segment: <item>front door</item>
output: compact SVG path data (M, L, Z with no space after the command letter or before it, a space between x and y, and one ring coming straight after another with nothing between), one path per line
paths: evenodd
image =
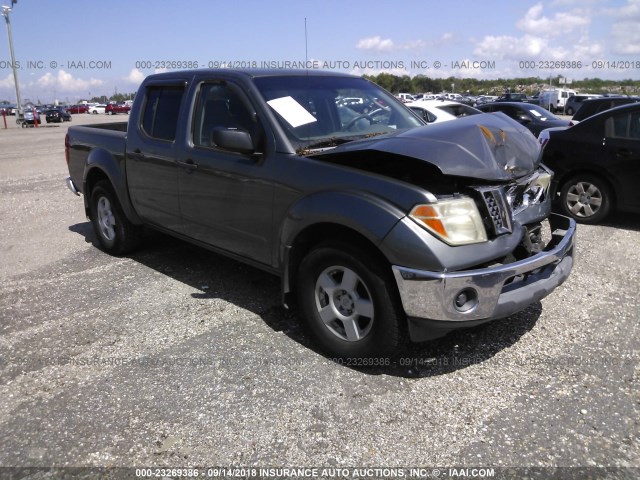
M271 255L273 187L268 174L269 159L264 151L264 134L249 100L239 87L229 82L207 82L199 84L196 102L193 109L191 136L184 151L180 153L179 189L181 210L185 234L208 244L264 264L269 264ZM250 133L257 153L238 153L226 150L215 144L212 134L216 129L238 130Z

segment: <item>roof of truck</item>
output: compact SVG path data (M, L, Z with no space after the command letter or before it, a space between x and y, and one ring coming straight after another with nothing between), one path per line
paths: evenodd
M166 79L191 77L195 75L230 76L260 77L271 76L323 76L360 78L359 76L338 72L325 70L313 69L240 69L225 68L221 69L204 69L180 70L149 75L146 79Z

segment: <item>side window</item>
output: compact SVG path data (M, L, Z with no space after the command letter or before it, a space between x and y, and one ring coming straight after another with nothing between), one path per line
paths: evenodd
M634 140L640 140L640 113L632 113L630 114L623 114L612 116L606 120L605 129L606 137L622 138Z
M629 138L636 140L640 140L640 113L634 113L630 115L629 128Z
M215 147L212 141L212 131L220 128L242 130L247 132L254 138L257 125L253 119L253 116L237 92L227 84L217 83L213 84L203 84L199 93L193 121L193 142L195 146Z
M516 108L509 106L505 106L501 111L508 116L513 119L518 119L518 111Z
M437 119L436 116L427 110L419 107L410 107L413 111L425 121L428 123L432 123Z
M142 119L142 128L146 134L153 138L170 141L175 140L180 108L184 92L184 87L176 86L152 86L147 89L146 98Z

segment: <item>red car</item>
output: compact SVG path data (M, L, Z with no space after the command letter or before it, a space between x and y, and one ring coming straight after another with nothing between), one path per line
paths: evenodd
M131 108L129 105L122 103L118 103L120 104L108 104L105 108L105 113L113 115L119 113L124 113L129 114L129 112Z
M88 106L86 105L71 105L64 108L71 114L88 113Z

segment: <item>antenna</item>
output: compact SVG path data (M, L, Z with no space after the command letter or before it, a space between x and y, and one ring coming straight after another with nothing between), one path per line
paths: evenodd
M305 32L305 66L307 69L308 72L308 45L307 26L307 20L306 16L304 20Z

